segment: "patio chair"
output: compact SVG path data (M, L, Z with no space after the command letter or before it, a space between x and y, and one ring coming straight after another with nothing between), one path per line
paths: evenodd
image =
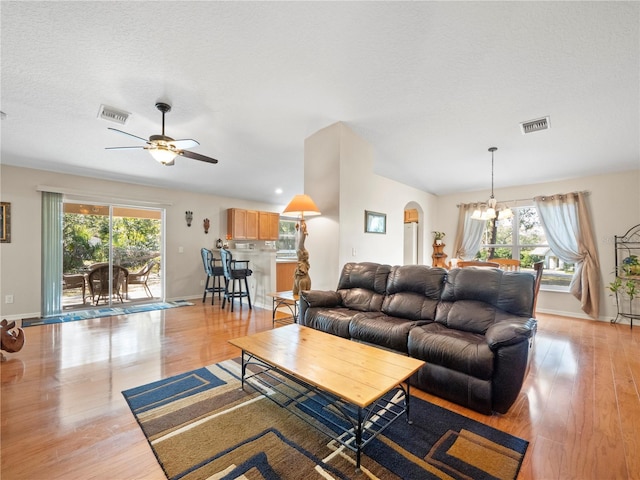
M86 279L84 274L63 274L63 290L73 289L77 288L81 288L82 294L82 303L84 304L86 300Z
M151 272L158 262L154 260L150 260L137 272L129 273L127 277L127 285L126 292L128 295L128 286L133 285L142 285L148 297L153 297L153 294L150 289L147 282L148 282Z
M104 265L91 270L88 276L88 283L90 294L92 298L92 303L94 300L96 306L103 297L106 301L109 297L109 265ZM116 298L123 302L121 291L122 286L126 283L128 272L124 267L113 265L113 273L111 293L112 298Z

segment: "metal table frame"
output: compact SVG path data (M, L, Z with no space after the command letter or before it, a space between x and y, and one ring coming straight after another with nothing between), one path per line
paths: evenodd
M412 423L409 417L410 408L410 386L408 382L404 385L400 384L383 395L368 406L363 408L349 403L297 377L282 370L243 350L242 355L242 390L247 382L256 390L280 406L287 409L320 431L352 451L356 453L356 471L360 469L362 449L393 422L406 413L407 423ZM320 417L327 425L320 422L312 423L304 413L312 417ZM257 367L257 371L247 374L247 366ZM347 426L336 421L336 416L345 421ZM307 403L321 407L317 410L312 409ZM283 382L282 376L289 381Z

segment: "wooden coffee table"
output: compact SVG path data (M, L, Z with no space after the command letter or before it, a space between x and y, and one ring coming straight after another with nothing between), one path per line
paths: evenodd
M246 382L272 400L306 420L308 413L320 417L325 409L312 407L330 404L332 413L322 418L331 423L331 428L321 428L321 422L314 422L314 426L356 453L356 469L360 468L361 451L376 436L403 414L409 422L410 386L405 381L423 365L422 361L381 349L352 341L296 324L282 327L235 339L229 341L242 350L242 388ZM336 413L347 422L334 422ZM285 386L281 377L288 379Z

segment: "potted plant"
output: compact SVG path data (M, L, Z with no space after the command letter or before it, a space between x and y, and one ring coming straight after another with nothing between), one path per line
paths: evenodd
M434 243L437 245L441 245L442 243L442 239L445 235L445 232L433 231L434 239Z

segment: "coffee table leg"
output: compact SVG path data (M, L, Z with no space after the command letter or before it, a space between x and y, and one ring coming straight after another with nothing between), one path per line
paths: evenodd
M356 439L355 437L356 445L356 471L360 471L361 455L362 433L362 426L363 422L362 413L362 408L358 406L358 415L356 431Z
M406 413L407 421L408 425L413 423L411 419L410 418L410 383L407 381L406 383L407 387L405 395L406 395L405 399Z
M247 365L247 361L245 360L245 356L246 354L244 350L242 352L242 368L241 383L241 387L243 391L244 389L244 385L246 370Z

